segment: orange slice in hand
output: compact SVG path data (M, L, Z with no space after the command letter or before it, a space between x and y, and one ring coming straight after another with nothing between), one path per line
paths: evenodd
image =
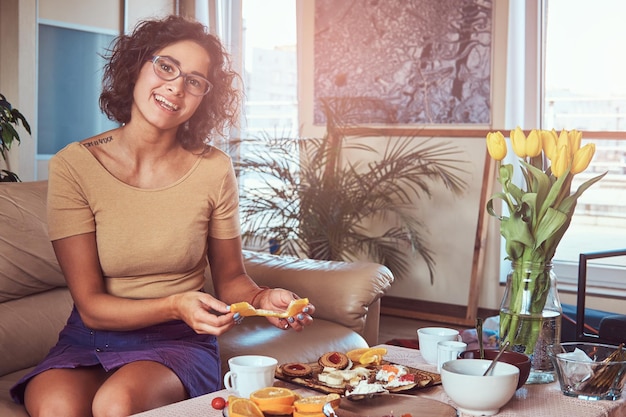
M303 310L309 303L308 298L302 298L291 301L286 311L281 312L261 309L256 309L247 302L242 302L231 304L230 311L234 313L239 313L242 317L255 316L259 316L283 318L295 316Z

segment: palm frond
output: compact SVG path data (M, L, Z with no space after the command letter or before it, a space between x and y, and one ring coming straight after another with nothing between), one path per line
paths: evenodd
M387 266L400 277L410 273L410 256L422 259L428 267L431 284L435 274L435 254L427 247L427 227L418 215L420 198L432 198L432 186L442 183L452 194L461 194L465 189L463 162L460 152L449 143L432 139L421 140L415 137L388 138L382 154L358 139L341 135L338 127L350 125L361 108L378 106L382 115L386 107L374 99L343 99L325 100L324 104L327 114L327 134L320 138L293 138L288 135L267 135L233 142L230 151L242 156L233 162L242 184L240 203L244 241L268 243L271 238L280 241L282 253L324 260L352 260L363 256ZM342 152L353 149L368 157L356 161L344 160ZM373 224L383 232L375 232L366 226Z

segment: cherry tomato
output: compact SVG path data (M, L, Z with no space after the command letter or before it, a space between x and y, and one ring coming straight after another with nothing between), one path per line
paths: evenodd
M216 397L212 400L211 404L214 409L220 410L224 409L226 405L226 401L224 398L220 397Z

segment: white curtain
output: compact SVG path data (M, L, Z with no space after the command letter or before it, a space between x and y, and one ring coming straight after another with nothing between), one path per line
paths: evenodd
M231 55L233 69L239 74L243 76L243 31L242 6L242 0L195 0L195 18L207 26L212 33L219 37L225 47ZM231 129L229 137L239 137L240 134L238 129ZM221 143L214 143L214 145L224 148Z

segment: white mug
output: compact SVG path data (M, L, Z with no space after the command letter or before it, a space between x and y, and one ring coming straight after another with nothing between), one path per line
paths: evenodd
M431 365L437 365L437 344L441 341L462 341L458 330L450 328L440 327L425 327L417 330L420 352L424 360Z
M440 373L443 363L449 361L458 359L459 355L467 349L467 344L463 342L454 340L452 341L442 341L438 342L437 347L437 368Z
M240 397L248 398L252 392L267 387L272 386L274 382L275 372L277 365L277 359L268 356L252 355L245 355L231 358L228 360L229 370L224 377L224 384L225 388L236 393Z

